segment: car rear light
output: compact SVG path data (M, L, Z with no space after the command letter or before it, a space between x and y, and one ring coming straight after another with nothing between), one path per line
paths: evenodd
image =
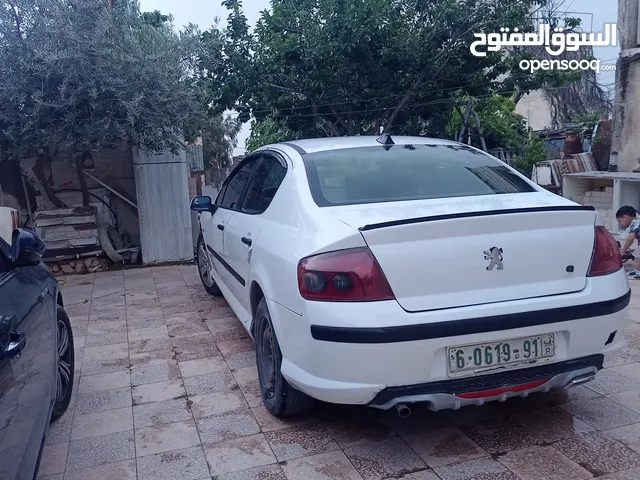
M618 271L622 268L622 259L617 242L613 236L602 226L597 226L595 229L595 241L593 255L588 275L590 277L605 275Z
M334 302L359 302L391 300L395 297L384 274L374 256L367 247L362 247L325 253L305 258L298 263L298 281L300 294L305 300Z

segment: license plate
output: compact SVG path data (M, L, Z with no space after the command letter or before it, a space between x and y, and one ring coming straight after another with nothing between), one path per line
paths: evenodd
M467 371L477 371L499 367L512 367L520 364L533 363L539 360L551 358L555 355L555 335L551 333L540 335L506 340L495 342L453 347L448 347L449 373L454 374Z

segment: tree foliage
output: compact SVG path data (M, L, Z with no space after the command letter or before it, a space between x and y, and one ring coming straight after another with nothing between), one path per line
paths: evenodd
M516 112L516 105L511 98L493 94L491 97L481 99L475 102L474 107L478 114L486 144L488 149L498 148L519 149L525 144L528 136L524 117ZM463 124L464 109L454 109L451 115L451 119L447 129L447 137L456 140ZM476 126L474 122L470 119L469 126L473 133L472 137L474 146L480 147ZM474 99L466 99L471 103Z
M545 150L543 141L532 131L530 130L528 138L524 146L523 155L514 159L514 166L523 174L529 178L531 178L534 166L539 162L547 159L547 151Z
M169 19L158 12L142 15L136 0L119 0L112 9L105 0L4 0L0 10L0 106L0 146L3 156L17 158L44 152L52 155L63 152L71 158L78 158L89 152L114 146L123 141L154 150L180 148L186 136L196 131L203 120L201 101L196 85L190 78L199 49L199 32L192 26L179 33L174 32Z
M444 135L453 109L463 97L489 97L496 93L507 97L549 84L560 85L566 77L565 72L540 71L532 74L518 68L519 60L531 57L524 51L491 52L485 57L473 57L469 48L475 31L497 32L502 27L518 27L525 31L532 31L535 12L548 1L519 0L272 0L272 10L263 12L253 33L249 33L239 0L225 0L230 13L226 30L212 29L207 33L215 48L223 43L224 55L221 64L210 63L213 68L208 69L212 97L220 100L220 105L240 111L243 119L254 118L255 133L250 143L252 147L268 131L270 139L278 136L303 137L371 134L383 127L391 133Z

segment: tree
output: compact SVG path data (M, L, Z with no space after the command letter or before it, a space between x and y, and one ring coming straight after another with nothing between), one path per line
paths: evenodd
M512 99L497 94L474 101L469 98L465 99L460 103L470 102L478 113L486 143L488 149L498 148L521 149L526 142L528 137L525 118L515 111L516 105ZM451 115L451 119L447 129L447 138L456 139L461 129L463 121L463 109L454 109ZM477 136L472 136L474 146L480 147ZM471 119L468 124L472 130L475 125Z
M532 131L530 131L528 139L524 146L523 156L514 158L514 165L521 173L529 178L531 178L534 166L539 162L547 159L547 153L544 147L543 141Z
M506 96L540 87L549 81L560 81L565 72L525 72L518 68L518 61L527 56L522 52L491 52L485 57L473 57L469 48L475 31L498 31L503 26L520 27L527 31L532 30L536 9L547 1L479 0L299 0L273 0L271 12L263 12L253 35L249 34L238 0L225 0L230 12L226 30L213 29L208 33L225 44L224 67L211 72L212 86L225 106L253 116L257 126L264 121L278 124L282 133L294 132L294 136L334 136L375 133L382 127L392 133L443 135L455 101L462 96L479 97L496 93Z
M242 123L238 118L234 118L218 114L210 117L205 124L202 131L203 151L205 169L210 170L212 172L215 179L224 179L223 172L231 166L233 157L233 150L237 145L237 137L242 127Z
M199 33L192 25L179 34L174 32L168 18L158 13L142 15L136 0L119 0L112 9L105 0L5 0L0 15L0 104L9 107L0 111L0 146L4 157L16 159L41 153L48 155L63 154L76 163L85 205L89 199L81 163L90 152L112 147L123 141L150 150L168 149L175 151L184 145L184 141L197 132L204 119L201 96L196 82L191 78L199 46Z

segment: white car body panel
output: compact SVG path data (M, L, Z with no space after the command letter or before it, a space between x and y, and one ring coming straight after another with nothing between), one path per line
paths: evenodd
M587 277L594 243L595 211L570 210L578 205L530 183L535 192L318 208L312 197L301 152L378 145L373 136L299 141L263 147L253 154L265 153L277 156L287 163L287 173L266 211L258 216L218 208L213 215L204 212L199 219L214 269L212 275L233 310L250 334L255 300L264 294L283 356L282 374L293 386L315 398L334 403L366 405L387 408L401 402L429 401L434 409L454 408L565 385L596 373L595 366L555 375L546 385L491 398L464 400L452 396L414 393L376 404L376 399L386 388L428 384L452 379L447 373L446 347L550 333L556 333L556 353L552 364L599 354L606 362L624 346L622 331L627 322L629 286L624 270L599 277ZM306 301L298 290L297 266L300 259L320 253L369 246L396 296L396 300L355 303ZM506 322L502 328L484 332L386 342L347 342L315 339L311 326L333 329L410 329L449 322L484 323L482 319L509 318L538 311L560 321L512 328ZM482 252L493 247L503 248L504 270L488 269ZM480 215L412 223L412 219L466 213L494 212L489 216ZM454 142L413 137L394 137L395 143L450 144ZM563 312L575 307L586 316L562 321ZM504 216L495 210L534 209L530 212ZM369 225L405 221L400 225L358 230ZM592 312L610 311L594 317L584 305L594 305ZM251 238L251 246L242 242L242 237ZM560 211L535 211L551 207ZM471 372L464 377L470 379L478 375Z

